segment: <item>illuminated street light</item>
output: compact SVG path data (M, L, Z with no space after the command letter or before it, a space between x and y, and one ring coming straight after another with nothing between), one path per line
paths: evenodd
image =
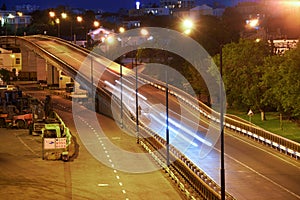
M248 21L248 25L252 28L254 28L258 26L259 22L259 20L257 19L252 19Z
M114 37L112 36L108 36L106 40L108 44L112 44L114 41Z
M52 19L53 18L55 17L55 12L51 11L50 10L49 15Z
M191 29L186 29L185 31L184 29L184 34L189 35L191 33Z
M140 29L142 30L140 31L143 36L145 36L149 34L148 30L147 30L143 28L144 29Z
M58 31L58 37L60 37L60 20L61 19L57 18L55 20L56 25L57 23Z
M295 0L291 1L283 1L284 4L290 6L296 7L300 7L300 1L299 0L297 1L298 0Z
M187 35L188 35L190 34L192 29L194 26L194 25L193 21L189 19L185 19L182 24L183 33Z
M94 21L93 25L95 26L93 27L97 27L96 28L100 26L100 22L98 21Z
M120 33L124 33L125 32L125 28L124 27L120 27L119 30Z
M67 15L64 11L62 14L61 12L61 17L64 19L68 18L67 17Z
M78 22L82 22L83 20L84 19L80 16L78 16L76 17L77 21Z
M187 19L183 21L183 24L184 28L189 29L191 29L193 26L193 22L189 19Z
M77 22L79 23L83 22L83 18L81 16L77 16L76 19ZM73 26L72 20L71 22L71 42L72 40L73 34L72 36L73 30L72 29L73 29L72 25ZM76 30L75 28L74 35L74 39L73 40L76 45Z

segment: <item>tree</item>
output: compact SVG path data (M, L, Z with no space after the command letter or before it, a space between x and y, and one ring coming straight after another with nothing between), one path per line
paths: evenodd
M285 57L276 55L272 55L265 58L263 66L264 72L261 80L260 87L262 87L265 92L264 92L262 100L261 100L263 104L267 107L272 108L280 112L283 112L283 108L280 99L281 94L280 93L280 88L278 88L279 84L278 84L282 78L282 74L278 73L279 71L280 66L283 62Z
M236 7L227 7L224 12L221 19L222 19L223 26L229 34L230 36L230 38L229 38L231 42L238 42L240 38L240 34L242 30L243 32L245 21L242 16L240 12L238 11Z
M299 78L300 74L300 47L285 52L283 56L275 55L266 58L264 64L265 73L263 75L261 83L262 87L266 88L265 92L263 96L263 101L266 105L274 107L276 110L293 118L299 118L300 114L300 82Z
M4 10L3 11L7 10L6 4L4 3L3 3L0 10Z
M264 58L270 54L269 46L264 42L255 42L251 40L240 40L239 43L231 43L224 46L223 51L223 79L225 86L228 106L235 108L250 108L260 110L262 113L262 117L264 117L265 104L262 103L262 96L264 93L264 89L260 84L264 69L263 68ZM216 63L220 64L219 63L219 55L215 57Z

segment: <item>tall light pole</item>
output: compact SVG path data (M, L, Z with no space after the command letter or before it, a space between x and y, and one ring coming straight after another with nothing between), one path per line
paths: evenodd
M170 154L169 149L169 107L168 103L169 105L168 96L168 67L166 67L165 76L166 74L166 84L165 89L166 101L166 157L167 165L168 167L170 165L169 152Z
M91 97L92 103L93 106L94 104L94 97L95 99L94 91L94 87L93 82L94 82L93 78L94 80L93 75L93 66L94 68L93 63L93 58L91 55L90 59L91 57L91 93L92 99Z
M66 20L68 16L66 12L62 12L61 14L61 18L65 20Z
M223 95L223 83L222 79L223 75L222 73L223 63L223 45L220 45L220 128L221 146L221 165L220 169L221 183L221 200L225 200L226 193L225 192L225 171L224 154L224 115L223 100L224 102Z
M123 76L122 69L122 65L120 62L120 120L121 126L123 129Z
M136 129L137 139L137 143L139 143L139 112L138 97L138 77L137 62L137 56L135 56L135 75L136 81L135 79L136 85L135 84L136 88L136 92L135 90L136 94Z
M60 20L61 19L57 18L56 17L55 22L57 25L58 30L56 31L58 31L57 34L59 38L60 36Z
M76 19L77 22L80 23L84 20L83 19L81 16L77 16ZM76 30L75 28L74 39L75 40L73 40L76 45Z
M186 19L182 22L182 26L183 32L184 34L189 35L191 32L194 26L194 22L190 19Z

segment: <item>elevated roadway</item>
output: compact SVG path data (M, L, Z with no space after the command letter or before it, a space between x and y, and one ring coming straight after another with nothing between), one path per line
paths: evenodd
M237 199L300 199L300 191L299 187L300 173L300 165L299 161L271 149L262 144L249 140L226 129L225 142L226 190ZM96 91L101 91L107 95L113 95L118 98L120 89L119 65L105 58L90 53L84 50L63 41L45 37L38 36L30 37L20 38L20 42L24 42L42 56L54 65L62 69L64 73L74 78L80 76L78 80L82 80L83 85L88 86L92 81ZM211 144L203 139L208 130L207 120L202 119L197 112L188 105L180 103L178 98L170 95L169 99L171 144L181 151L188 158L216 182L219 183L219 169L220 163L219 143L211 147L209 154L202 158L200 156L200 150L202 146L208 146ZM164 138L164 131L165 93L139 80L140 89L139 90L139 103L142 108L140 120L143 125L148 127ZM135 83L134 72L128 70L124 72L123 82L124 90L124 105L128 107L128 111L134 114L134 85ZM116 115L119 120L118 108L114 108L112 112L107 110L113 104L118 104L108 99L106 104L101 101L101 108L95 108L110 116ZM185 114L185 123L177 124L176 122L181 116L183 111ZM96 141L97 136L89 138L88 142ZM209 131L218 131L217 125ZM93 87L90 87L90 92L93 93ZM102 99L108 98L105 95Z

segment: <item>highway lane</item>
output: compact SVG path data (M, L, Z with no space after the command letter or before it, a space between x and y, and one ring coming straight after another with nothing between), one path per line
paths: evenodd
M300 199L299 184L299 162L295 162L291 159L287 157L283 157L275 151L244 139L238 139L231 134L227 134L225 139L227 186L227 191L238 199ZM217 143L215 148L203 159L199 159L199 142L195 145L191 142L189 143L185 142L183 148L181 148L182 143L176 144L187 156L217 182L219 183L219 153L218 151L219 143ZM139 98L139 102L143 103L152 109L152 114L159 119L155 120L153 116L151 121L157 121L152 125L154 129L158 127L159 133L164 137L163 125L156 122L164 122L164 107L165 97L163 91L158 91L150 87L144 89L139 92L150 101L144 101L143 98ZM72 49L64 47L64 45L59 45L55 42L37 42L42 46L59 57L77 68L81 66L84 61L85 57L79 54L74 54ZM94 68L99 71L94 71L95 79L100 76L110 84L106 84L106 88L112 90L115 85L118 78L110 72L101 70L101 64L95 64ZM186 111L189 120L199 122L199 117L193 117L193 112L188 106L181 104L180 111ZM175 106L178 101L175 97L170 96L170 109L174 108L178 112ZM133 97L127 101L131 109L134 110L134 97L131 90L128 96ZM128 80L132 83L127 85L130 87L134 86L134 79L129 77ZM91 74L89 70L84 70L85 75L89 78ZM109 61L105 60L100 62L112 65ZM199 125L203 126L207 126L202 120ZM188 136L187 142L194 138ZM114 65L116 72L119 66ZM173 117L174 121L179 118ZM152 97L155 93L155 98ZM161 106L154 106L158 104Z
M225 143L225 153L226 190L231 194L238 199L262 199L300 199L300 189L299 185L300 175L300 163L289 156L283 155L275 150L236 134L230 131L226 130ZM186 142L184 144L176 142L172 143L194 163L220 185L220 150L219 152L220 143L218 142L205 158L201 158L201 142L194 137L193 142L197 144L195 145L191 142L189 146ZM189 108L185 104L181 104L181 110L185 109L186 111L193 112L195 111ZM162 130L157 132L160 133L161 137L165 138L165 131ZM158 95L158 97L162 96L161 101L163 104L165 97L162 95ZM205 126L201 120L200 126ZM171 134L178 134L171 131ZM218 126L217 128L213 131L218 131ZM162 109L164 113L164 108ZM162 122L163 117L161 117Z

